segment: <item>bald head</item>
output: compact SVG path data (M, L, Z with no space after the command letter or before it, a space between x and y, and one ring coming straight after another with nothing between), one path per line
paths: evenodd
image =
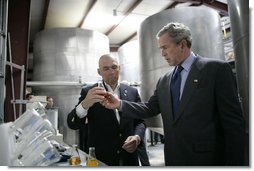
M105 54L101 56L99 60L99 68L102 68L104 63L107 62L109 62L110 61L115 63L118 64L118 60L114 57L109 54Z
M108 84L110 85L113 90L116 86L118 82L119 76L120 66L119 66L117 58L114 57L108 54L104 54L106 55L102 55L99 60L99 67L97 71L100 76L102 76L103 80Z

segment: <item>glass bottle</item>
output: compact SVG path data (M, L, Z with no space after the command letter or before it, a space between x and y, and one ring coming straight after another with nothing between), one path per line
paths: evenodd
M89 155L87 161L86 166L98 166L98 160L96 158L95 151L95 147L89 147Z
M77 145L73 145L72 148L71 156L69 160L69 164L72 165L77 165L81 164L81 161L80 156L78 150L78 146Z

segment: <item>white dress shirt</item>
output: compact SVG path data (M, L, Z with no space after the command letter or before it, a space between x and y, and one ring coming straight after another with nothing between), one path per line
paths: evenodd
M84 109L82 105L81 106L81 102L76 108L76 113L79 118L84 118L87 114L89 107L88 109ZM108 84L104 82L106 84L104 84L106 87L108 91L109 92L110 92L115 96L118 98L120 97L120 89L119 91L120 84L118 83L116 88L114 89L116 90L112 90L112 89ZM120 117L119 113L117 109L113 110L115 111L116 117L119 123L120 123Z

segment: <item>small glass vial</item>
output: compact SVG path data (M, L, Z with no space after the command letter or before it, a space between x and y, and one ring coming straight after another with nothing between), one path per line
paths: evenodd
M98 160L96 158L95 151L95 147L89 147L89 154L86 164L86 166L98 166Z
M69 164L72 165L80 165L81 161L80 156L78 150L78 146L77 145L73 145L72 148L71 158L69 160Z

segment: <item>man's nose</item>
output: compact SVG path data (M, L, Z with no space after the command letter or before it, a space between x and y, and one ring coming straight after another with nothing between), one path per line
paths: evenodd
M109 72L112 73L116 72L115 71L115 69L111 68L109 68Z

